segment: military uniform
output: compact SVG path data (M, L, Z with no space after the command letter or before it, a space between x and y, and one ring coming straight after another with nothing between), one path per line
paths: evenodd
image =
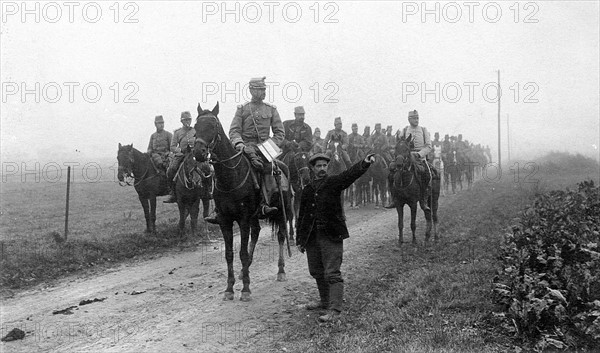
M399 136L406 138L410 135L412 135L413 141L413 148L412 152L416 152L420 157L415 165L418 172L421 178L421 193L422 195L421 204L424 209L428 209L426 195L428 195L430 189L429 186L434 176L434 167L427 160L428 155L430 154L432 149L431 146L430 134L425 127L418 125L415 127L408 125L402 131ZM396 170L396 163L394 162L390 164L388 179L389 186L392 186L395 172ZM415 110L409 112L409 118L414 117L418 118L418 112ZM391 208L395 207L395 201L390 204L385 208Z
M172 140L171 141L170 149L172 153L172 157L171 162L169 166L168 175L169 179L173 179L179 167L179 165L183 159L184 155L183 151L189 146L193 148L195 140L195 130L192 126L188 127L190 128L182 127L174 131Z
M362 135L352 132L348 137L348 141L349 145L348 150L349 150L349 154L353 156L354 157L358 156L358 151L365 149L366 145L365 141Z
M291 120L283 121L283 125L285 133L285 138L284 145L293 144L295 141L295 146L290 146L285 149L290 150L298 151L307 152L311 151L313 138L311 127L307 123L299 121L296 119ZM295 114L304 114L304 109L301 107L296 107Z
M379 129L379 132L377 131L381 124L376 124L375 131L369 138L369 145L373 148L374 152L382 156L386 162L390 163L392 160L392 158L388 151L389 147L387 138Z
M342 158L347 167L351 166L351 162L347 152L348 144L349 144L348 137L347 133L343 130L339 130L333 129L328 132L324 140L327 147L327 153L330 158L335 147L334 143L338 142L342 150L341 155L342 153Z
M230 126L229 135L232 145L235 146L239 143L243 143L246 145L255 145L266 141L270 136L271 129L273 133L272 139L277 146L281 146L285 136L285 132L278 112L275 106L265 102L247 102L241 105L238 105L237 110Z
M168 165L169 160L169 154L171 142L173 134L163 129L152 134L149 142L147 152L151 157L156 167L160 170L166 170ZM155 119L155 123L164 123L162 116L157 116Z
M277 207L269 207L270 200L277 191L277 184L271 168L264 168L265 159L260 157L257 145L271 138L274 143L280 148L284 140L285 133L282 122L276 107L262 100L260 93L266 90L265 77L251 79L249 83L250 91L253 97L252 101L238 105L235 115L230 126L229 137L233 146L237 149L243 148L244 153L249 157L254 168L262 171L260 179L260 187L263 197L259 206L259 216L265 217L277 212ZM218 209L215 209L216 215L204 219L211 223L219 223ZM272 130L273 136L269 137Z

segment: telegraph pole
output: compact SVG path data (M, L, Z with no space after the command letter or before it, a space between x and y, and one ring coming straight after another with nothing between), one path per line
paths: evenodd
M501 96L500 75L500 70L498 70L498 165L500 168L501 164Z

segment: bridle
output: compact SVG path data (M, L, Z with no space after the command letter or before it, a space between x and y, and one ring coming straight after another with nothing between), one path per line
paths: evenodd
M132 154L133 150L131 150L125 153L127 153L127 157L128 163L126 168L124 165L118 165L118 171L119 175L123 175L123 181L119 180L118 182L121 187L129 186L133 186L132 180L134 181L135 179L133 175L132 168L131 166L133 165L134 161Z
M403 161L402 166L399 170L401 174L400 179L400 183L399 187L402 188L410 186L413 183L416 171L413 171L413 162L411 158L410 152L410 148L406 145L408 152L405 156L401 154L403 158ZM402 174L408 172L410 172L411 177L410 181L408 185L404 186Z
M297 175L300 182L301 189L304 189L305 185L301 173L304 169L308 170L310 173L310 170L308 166L304 166L300 168L298 168L298 166L296 162L296 157L301 154L302 158L306 158L306 156L307 152L298 152L294 154L294 158L292 158Z
M199 115L197 118L208 116L212 117L216 123L215 128L216 132L215 135L209 143L200 137L196 136L195 142L199 142L205 144L207 148L208 155L207 159L210 164L219 165L231 170L237 169L242 160L246 160L248 168L247 172L241 183L234 188L229 190L225 190L218 187L218 178L216 178L215 189L224 193L231 193L241 188L246 182L250 174L252 168L248 159L242 157L243 150L236 153L231 157L221 160L214 157L212 151L222 140L219 131L223 129L217 116L205 114L206 115ZM228 165L225 163L239 157L239 160L233 165Z

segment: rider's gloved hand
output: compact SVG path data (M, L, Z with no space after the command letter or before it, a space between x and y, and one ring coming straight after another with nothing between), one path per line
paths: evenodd
M235 146L235 147L238 152L242 151L245 147L244 143L242 142L238 142Z
M375 155L374 153L371 153L367 154L364 160L367 163L371 164L375 162Z

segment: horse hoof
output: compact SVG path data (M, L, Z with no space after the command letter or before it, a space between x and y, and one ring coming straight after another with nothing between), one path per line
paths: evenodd
M234 294L231 292L225 292L224 295L223 299L224 301L229 300L233 300L234 298Z
M246 302L251 301L251 296L250 292L242 292L240 299L240 301Z
M286 274L284 273L278 273L277 276L277 281L279 282L283 282L287 281Z

